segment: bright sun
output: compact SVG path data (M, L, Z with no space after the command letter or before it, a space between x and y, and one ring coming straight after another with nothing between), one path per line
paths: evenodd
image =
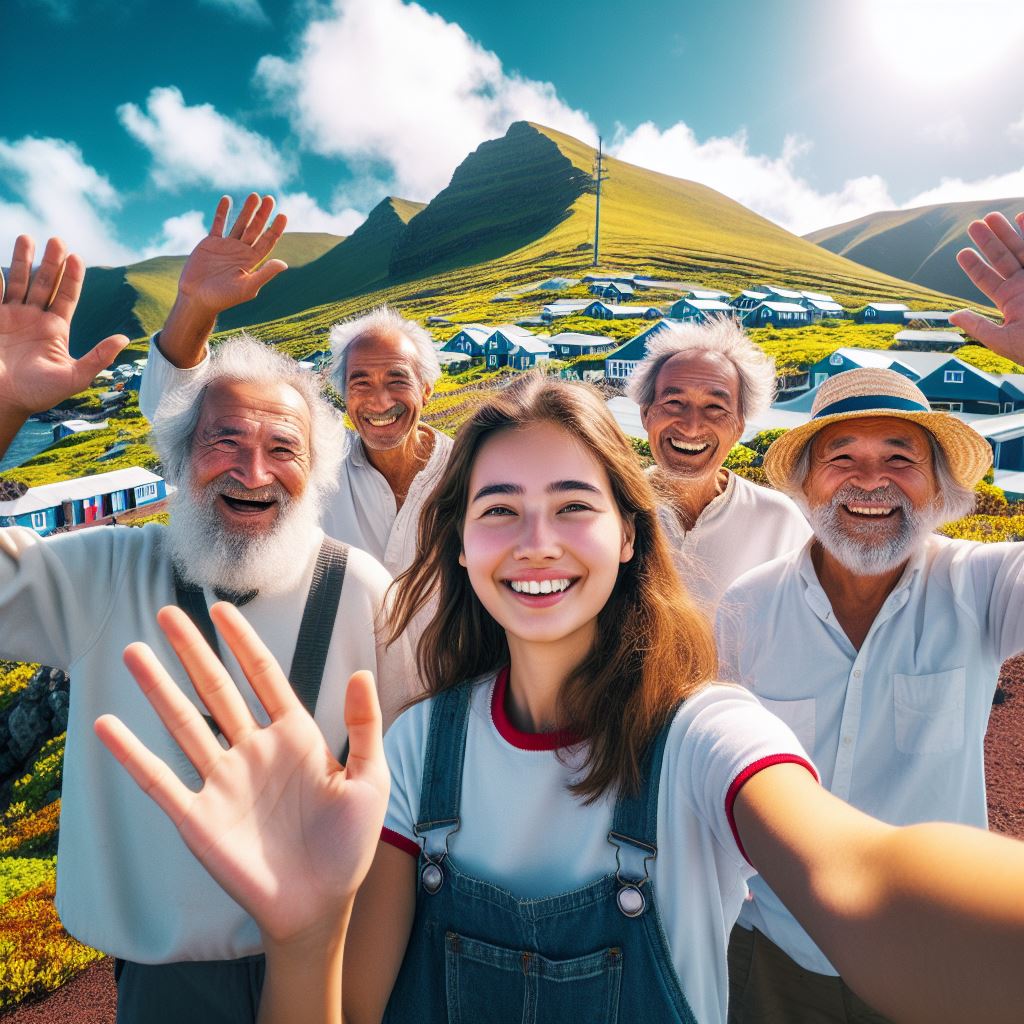
M1024 32L1024 0L862 0L867 25L880 57L922 85L960 84L983 73L1005 57Z

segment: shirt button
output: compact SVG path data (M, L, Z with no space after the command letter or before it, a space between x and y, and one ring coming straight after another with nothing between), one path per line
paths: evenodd
M861 678L862 674L862 670L855 670L853 674L854 678Z
M851 737L845 736L842 740L843 746L849 746L852 741Z

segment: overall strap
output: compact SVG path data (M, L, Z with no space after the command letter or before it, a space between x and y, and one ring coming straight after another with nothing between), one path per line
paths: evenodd
M194 623L219 660L221 659L217 634L211 619L205 597L201 588L185 580L174 566L173 571L173 580L177 605Z
M620 794L614 808L612 828L608 835L608 841L615 847L617 864L616 877L620 887L616 897L620 911L627 917L640 917L648 907L644 887L650 878L648 862L657 857L657 817L661 770L667 737L678 709L677 705L649 747L641 763L641 788L637 794Z
M288 678L296 694L309 714L314 714L322 682L323 674L343 586L349 550L349 546L326 536L319 551L301 622Z
M460 808L463 767L469 713L474 683L465 683L445 691L433 698L421 784L420 807L416 829L417 833L429 831L441 825L457 822Z
M346 570L349 546L325 536L319 551L305 605L288 679L308 714L314 714L322 682L324 668L339 604ZM217 636L202 589L184 580L175 566L173 576L177 604L195 624L217 657L222 660ZM212 718L204 716L215 733L219 733Z

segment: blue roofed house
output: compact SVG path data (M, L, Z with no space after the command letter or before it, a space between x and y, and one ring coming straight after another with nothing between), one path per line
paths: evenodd
M883 323L904 324L903 313L910 311L907 305L899 303L882 303L876 302L867 304L861 309L854 313L854 319L856 323Z
M446 353L461 353L474 358L484 357L484 348L493 328L478 324L469 324L462 328L446 342L442 346L440 351Z
M687 297L679 300L672 304L668 311L670 317L690 322L706 323L716 319L737 319L739 314L735 308L728 303L717 299L706 299Z
M550 359L552 351L550 346L545 340L532 336L524 338L518 338L506 356L506 365L519 370L527 369Z
M0 526L19 525L29 527L44 537L58 528L91 523L103 518L162 500L167 494L165 481L159 476L138 466L30 488L21 496L13 500L0 502Z
M608 355L605 365L605 373L606 379L624 381L632 374L637 364L646 356L647 344L653 336L671 325L674 321L662 319L641 332L620 348Z
M635 289L633 285L614 282L610 282L605 285L598 291L594 292L594 288L599 286L593 286L591 291L598 294L614 303L620 303L624 300L631 299L635 294Z
M795 302L766 300L743 314L743 324L747 327L757 327L770 326L780 328L800 327L810 323L810 314L805 307Z

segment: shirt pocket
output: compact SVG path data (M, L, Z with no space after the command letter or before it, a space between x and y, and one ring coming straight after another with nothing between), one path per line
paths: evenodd
M922 675L894 674L894 718L896 747L900 752L910 754L935 754L959 750L964 744L966 670L964 666L942 672Z
M771 699L757 694L758 699L764 707L778 718L791 729L808 755L812 755L816 737L816 698L788 700Z

